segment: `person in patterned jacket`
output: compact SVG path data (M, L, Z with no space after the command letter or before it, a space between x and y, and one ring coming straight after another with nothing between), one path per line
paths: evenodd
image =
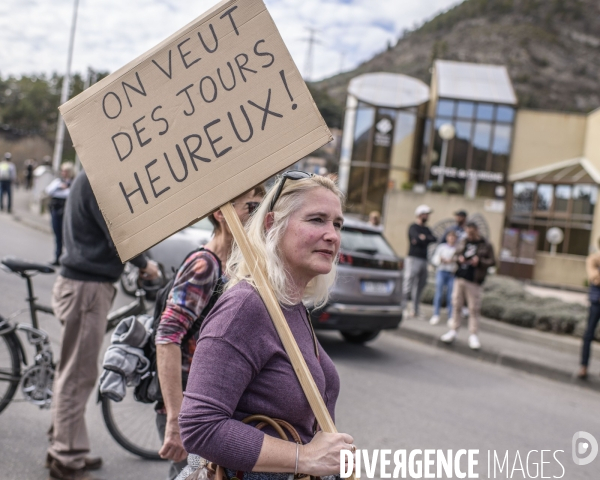
M195 349L198 333L189 339L184 346L180 344L210 300L214 289L219 280L219 273L226 264L233 245L233 236L221 211L217 210L208 217L215 228L213 237L202 249L188 257L178 270L156 333L157 368L164 404L157 406L156 424L163 443L159 456L172 461L167 479L174 479L187 464L186 460L187 454L182 444L179 430L178 419L187 377ZM265 194L264 186L260 185L237 197L232 203L243 225L247 221Z

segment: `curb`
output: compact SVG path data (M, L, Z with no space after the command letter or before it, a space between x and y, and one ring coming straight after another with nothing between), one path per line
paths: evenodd
M45 225L39 221L30 220L29 218L22 216L18 214L13 214L13 219L18 222L29 227L42 232L50 234L54 234L53 233L49 225Z
M600 382L593 378L583 381L577 379L573 374L566 371L531 361L527 359L493 350L488 348L476 351L471 349L464 343L457 341L450 345L441 341L437 335L426 334L418 331L407 328L401 324L399 328L390 333L437 348L452 352L478 360L494 364L505 366L550 379L600 392Z

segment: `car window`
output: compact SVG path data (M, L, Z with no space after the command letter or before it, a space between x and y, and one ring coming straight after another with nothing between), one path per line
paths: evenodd
M351 251L376 255L396 256L394 251L380 233L376 232L351 228L344 228L341 233L341 249Z
M198 222L190 226L192 227L192 228L211 231L212 233L213 227L213 226L208 217L204 218Z

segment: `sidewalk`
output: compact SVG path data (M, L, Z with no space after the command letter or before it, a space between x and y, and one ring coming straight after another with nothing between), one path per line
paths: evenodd
M441 335L447 331L445 315L437 326L430 325L428 321L433 311L432 306L421 304L422 319L405 318L398 329L391 332L403 337L439 348L447 349L474 359L515 368L530 373L595 390L600 392L600 345L596 343L592 345L591 369L587 381L578 380L575 375L579 367L581 344L581 339L573 336L561 335L523 328L484 318L481 319L479 337L483 347L478 351L471 350L467 343L468 336L467 321L465 320L456 341L451 345L439 341Z
M53 234L51 225L50 214L48 213L40 214L31 211L30 206L31 200L33 195L31 190L28 191L23 188L13 189L13 214L14 219L32 228L51 234Z

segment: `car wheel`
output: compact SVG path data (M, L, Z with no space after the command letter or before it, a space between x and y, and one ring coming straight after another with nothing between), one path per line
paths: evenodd
M379 334L381 330L372 331L368 331L354 330L352 331L344 331L340 332L341 334L347 342L357 344L362 344L369 341L374 340Z
M123 273L121 275L120 280L121 286L126 294L130 296L135 296L136 291L138 288L138 279L139 269L130 263L126 263L124 269Z

